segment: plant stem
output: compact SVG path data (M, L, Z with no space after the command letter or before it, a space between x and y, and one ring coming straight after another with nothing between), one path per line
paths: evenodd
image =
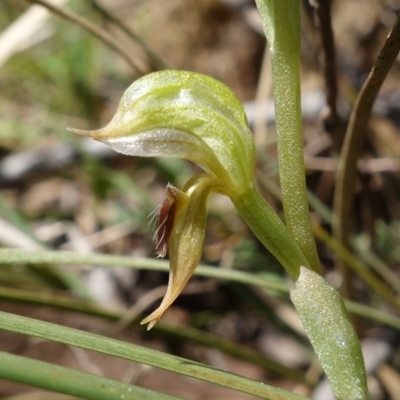
M300 1L286 0L256 0L259 9L263 25L271 51L275 106L280 181L282 189L282 199L286 222L288 230L309 262L309 267L317 273L321 273L319 260L312 232L307 197L304 162L300 92Z
M240 214L253 232L264 245L278 260L286 270L293 281L296 281L300 272L300 266L304 266L310 269L310 264L280 219L256 189L251 189L244 195L236 197L231 197L234 204Z

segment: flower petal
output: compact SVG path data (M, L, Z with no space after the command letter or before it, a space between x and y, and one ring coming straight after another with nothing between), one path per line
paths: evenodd
M230 89L219 81L201 74L191 72L170 70L152 73L134 82L123 95L116 114L110 124L103 129L92 131L70 130L79 134L89 136L106 143L119 152L130 155L147 157L158 156L185 158L198 164L207 172L225 181L228 179L237 186L252 184L254 180L254 143L242 105Z

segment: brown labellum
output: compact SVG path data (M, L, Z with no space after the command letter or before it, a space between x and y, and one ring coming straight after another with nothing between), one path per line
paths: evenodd
M158 227L156 232L157 248L157 252L159 257L165 257L167 253L168 249L168 245L170 234L172 229L175 211L176 192L176 188L171 185L167 185L167 196L163 202L160 207L158 218Z

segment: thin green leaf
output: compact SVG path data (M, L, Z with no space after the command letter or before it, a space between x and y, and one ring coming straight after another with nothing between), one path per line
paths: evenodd
M0 351L0 378L43 388L61 393L82 397L86 399L99 400L179 400L179 398L171 396L133 385L125 384L121 382L68 368L49 363L7 353Z
M298 382L305 383L306 380L304 372L291 369L273 360L262 354L244 346L191 327L167 323L161 320L156 324L155 331L160 333L206 345L217 349L240 359L245 360ZM57 296L42 292L31 292L23 290L8 288L2 288L0 285L0 298L16 301L50 306L63 309L76 311L88 314L100 316L112 320L121 320L124 315L118 312L105 309L93 304L74 300L65 297ZM136 318L129 323L137 323L139 319Z
M214 368L196 362L117 340L42 321L3 312L0 312L0 328L10 331L54 341L126 359L160 368L209 382L232 389L270 400L303 400L307 398L276 388L239 376L218 370Z
M0 264L86 264L101 265L107 267L118 265L138 269L169 272L169 266L168 261L136 257L128 257L100 254L83 254L61 251L43 251L38 252L12 249L0 249ZM268 277L268 274L251 274L240 271L216 268L202 265L197 268L194 275L208 277L257 286L269 291L281 294L289 294L289 286L285 283ZM400 319L381 311L349 301L344 301L349 312L368 318L400 330ZM92 304L59 298L57 300L51 299L52 305L105 316L107 312ZM7 288L0 288L0 297L17 299L44 304L49 304L46 300L46 296L40 294L30 295L26 294L13 295Z
M129 257L101 254L82 254L64 251L35 251L11 249L4 248L0 250L0 264L12 264L16 265L27 264L81 264L111 266L120 266L157 271L169 272L169 262L165 260L144 258L140 257ZM260 286L272 291L283 292L288 292L287 285L273 280L262 279L258 276L240 271L234 270L225 270L223 269L201 265L195 271L195 275L228 280Z

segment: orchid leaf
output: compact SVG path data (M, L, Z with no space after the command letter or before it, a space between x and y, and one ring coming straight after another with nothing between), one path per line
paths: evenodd
M291 292L291 299L299 314L308 337L309 338L329 380L337 400L368 400L368 392L363 357L360 344L356 334L348 318L343 300L337 291L323 278L318 274L302 266L300 276L296 282L296 286Z

